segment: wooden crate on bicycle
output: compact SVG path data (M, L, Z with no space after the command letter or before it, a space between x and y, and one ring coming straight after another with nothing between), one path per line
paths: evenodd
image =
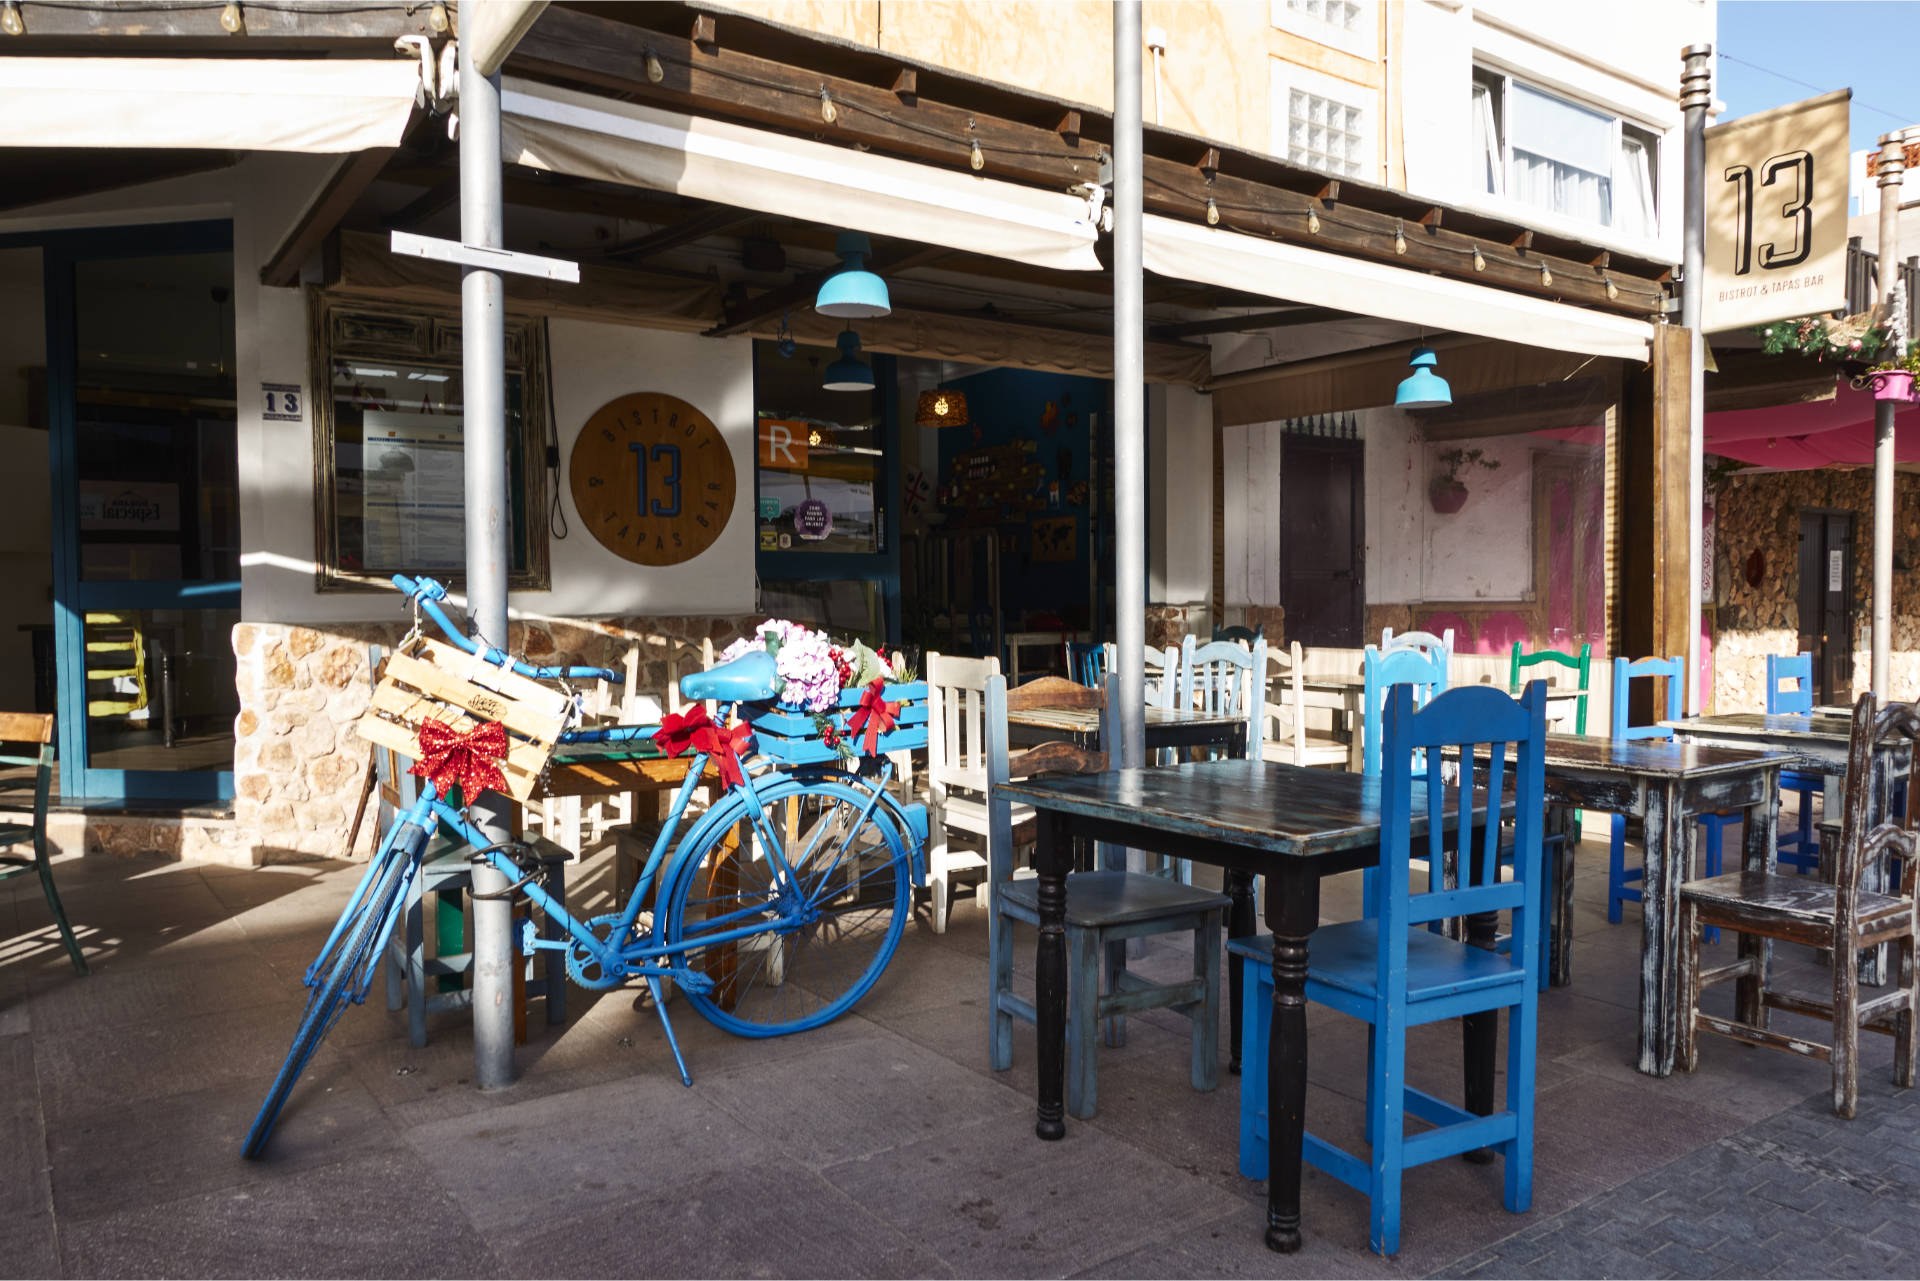
M363 739L413 759L418 757L420 725L429 718L464 733L487 721L499 722L508 732L507 757L497 763L509 795L523 803L532 797L568 719L568 696L562 691L477 659L448 643L419 637L389 656L370 703L357 728Z

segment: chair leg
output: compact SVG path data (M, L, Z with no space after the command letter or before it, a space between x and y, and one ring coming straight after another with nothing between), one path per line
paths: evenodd
M44 896L77 975L86 977L90 972L67 916L52 875L48 851L41 840L36 840L35 861Z
M1509 1008L1506 1106L1516 1118L1516 1135L1502 1146L1504 1161L1504 1206L1510 1213L1524 1213L1530 1208L1533 1172L1533 1141L1536 1092L1535 1082L1538 1024L1538 1001L1528 998Z
M1068 933L1069 956L1067 1102L1069 1113L1077 1119L1091 1119L1097 1107L1096 1071L1098 1048L1097 1021L1102 947L1097 931L1069 928Z
M989 950L990 970L988 1059L991 1071L1004 1071L1011 1068L1013 1016L1002 1008L1001 997L1012 991L1013 959L1013 945L1011 923L1002 915L996 902L991 908L989 920Z
M1894 1080L1897 1087L1908 1088L1914 1084L1916 1069L1916 1049L1915 1026L1920 1004L1916 999L1916 940L1911 935L1896 944L1895 980L1906 993L1906 1004L1895 1016L1895 1045Z
M1607 917L1609 923L1621 923L1623 894L1625 883L1625 816L1616 814L1612 816L1609 856L1609 867Z
M544 965L546 1018L549 1025L565 1024L567 981L565 970L565 953L555 950L542 951ZM566 904L565 864L556 864L549 870L548 891L563 910ZM542 922L542 934L551 941L564 936L564 930L548 915Z
M1105 991L1111 994L1119 993L1121 976L1126 972L1127 949L1132 940L1105 943L1103 947ZM1101 1034L1105 1044L1113 1048L1123 1048L1128 1040L1125 1015L1113 1015L1101 1020Z
M936 873L929 873L928 882L932 898L931 904L933 929L936 934L942 934L946 932L951 890L950 874L947 869L943 868Z
M1204 924L1194 932L1194 976L1202 982L1204 997L1191 1011L1192 1026L1191 1084L1195 1090L1210 1091L1217 1087L1219 1072L1218 1034L1221 942L1221 913L1216 910L1206 913Z
M1261 987L1259 971L1265 970L1270 977L1271 968L1249 957L1241 957L1231 962L1242 975L1247 996L1242 1017L1242 1039L1246 1050L1241 1077L1239 1113L1240 1121L1239 1168L1242 1177L1265 1180L1269 1171L1270 1128L1260 1123L1268 1097L1266 1062L1269 1024L1272 1003L1270 991Z
M1710 878L1721 875L1723 866L1723 833L1725 824L1710 816L1702 819L1702 830L1704 837L1704 852L1705 876ZM1715 927L1708 927L1703 932L1703 942L1709 945L1717 945L1719 941L1719 930Z
M1368 1080L1369 1116L1374 1135L1371 1141L1370 1172L1370 1245L1383 1256L1397 1253L1399 1245L1401 1183L1404 1159L1405 1027L1389 1017L1375 1025L1374 1050L1370 1057Z
M1831 1060L1833 1105L1836 1115L1850 1120L1856 1115L1857 1093L1859 952L1848 943L1834 950L1832 968L1834 986L1832 1027L1833 1039Z
M1697 910L1693 903L1683 899L1681 904L1679 928L1680 935L1679 970L1677 979L1678 1015L1678 1043L1676 1053L1677 1065L1682 1072L1693 1073L1697 1066L1697 1035L1695 1019L1700 1003L1699 973L1700 957L1700 943L1697 926Z

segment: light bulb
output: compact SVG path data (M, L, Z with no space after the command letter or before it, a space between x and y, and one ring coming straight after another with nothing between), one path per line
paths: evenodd
M1542 286L1549 286L1553 283L1553 279L1550 270L1544 260L1541 265L1541 280L1540 282Z
M1397 225L1394 241L1394 249L1396 254L1405 254L1407 247L1402 227Z
M1486 266L1486 262L1479 248L1476 246L1473 251L1472 260L1473 267L1476 272L1485 270Z
M943 417L948 414L950 406L948 401L944 396L936 397L934 404L934 409L936 414Z
M16 36L24 33L24 24L14 0L6 0L3 10L0 10L0 29L8 35Z
M823 439L822 433L817 429L812 429L809 434L809 446L816 448L822 445Z
M444 3L435 2L431 7L429 14L429 26L435 33L444 33L449 29L450 23L448 12Z
M969 161L971 169L977 172L984 168L984 156L977 139L972 141Z
M826 123L834 123L837 118L837 109L827 91L823 88L820 93L821 103L821 118Z
M1217 226L1220 220L1219 212L1213 198L1209 197L1206 206L1206 220L1209 226Z
M1607 297L1611 300L1617 299L1618 295L1617 287L1609 276L1604 278Z
M664 78L664 69L659 59L652 51L647 50L645 60L645 70L648 81L655 84L661 83Z
M239 34L243 32L244 23L240 7L234 0L229 0L222 10L220 16L220 24L224 30L231 34Z
M1320 230L1320 222L1315 211L1310 208L1308 212L1307 229L1310 234L1318 234Z

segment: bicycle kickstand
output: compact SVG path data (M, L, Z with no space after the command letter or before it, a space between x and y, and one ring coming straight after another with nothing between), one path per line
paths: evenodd
M645 980L653 999L656 1012L661 1022L666 1039L675 1059L684 1086L691 1087L692 1078L674 1034L666 1007L667 1000L665 990L659 976L648 975Z

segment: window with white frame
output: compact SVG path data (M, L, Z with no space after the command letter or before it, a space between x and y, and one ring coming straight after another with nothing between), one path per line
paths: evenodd
M1270 0L1270 25L1357 56L1372 60L1378 57L1377 17L1380 0Z
M1574 222L1610 228L1628 237L1653 238L1658 234L1656 175L1659 135L1618 117L1491 70L1476 68L1472 83L1471 184L1475 189Z
M1274 58L1271 62L1271 151L1293 163L1344 177L1373 179L1375 123L1374 90Z

